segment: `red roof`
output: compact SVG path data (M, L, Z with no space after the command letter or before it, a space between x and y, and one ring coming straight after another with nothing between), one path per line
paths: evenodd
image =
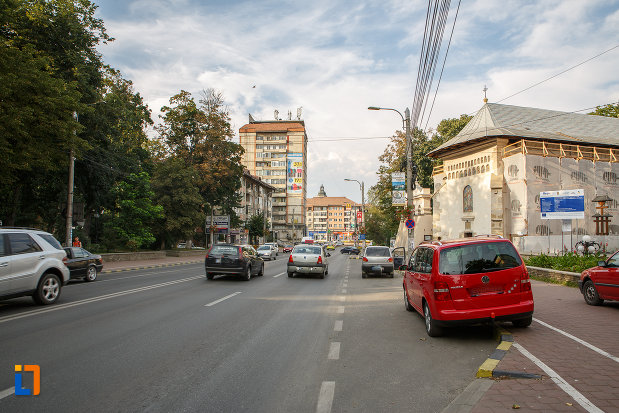
M342 206L346 204L350 204L353 206L358 206L355 202L345 197L314 197L312 198L308 198L306 202L306 207L321 206Z
M302 123L294 122L265 122L263 123L253 123L247 124L241 127L239 131L242 132L292 132L290 131L299 132L305 132L305 128Z

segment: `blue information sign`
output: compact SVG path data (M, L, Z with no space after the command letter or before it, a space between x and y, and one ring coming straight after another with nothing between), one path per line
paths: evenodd
M575 189L571 190L545 191L540 193L540 206L542 219L584 219L584 189Z
M360 234L359 237L360 240L364 240L366 239L366 235L364 234Z

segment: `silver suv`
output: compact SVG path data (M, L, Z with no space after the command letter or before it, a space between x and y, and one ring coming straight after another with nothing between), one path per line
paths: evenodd
M34 229L12 228L0 227L0 299L5 299L30 295L37 304L45 305L54 303L60 295L62 286L66 284L70 278L69 270L65 264L66 254L61 245L52 235L46 232Z
M386 273L391 278L393 278L394 267L393 258L389 247L383 246L368 246L365 250L362 259L362 278L367 278L368 274L372 274L381 276Z

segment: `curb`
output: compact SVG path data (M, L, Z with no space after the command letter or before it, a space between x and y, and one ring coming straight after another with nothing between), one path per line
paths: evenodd
M500 370L496 369L499 363L511 347L512 343L514 342L512 334L510 332L495 324L494 326L495 332L495 339L500 343L489 357L479 368L476 375L477 378L523 378L540 379L541 376L529 373Z
M199 261L190 261L173 263L161 264L156 264L144 266L132 267L123 268L110 270L103 270L100 274L104 274L120 272L136 270L150 269L153 268L168 267L182 265L193 264L202 262L201 260Z

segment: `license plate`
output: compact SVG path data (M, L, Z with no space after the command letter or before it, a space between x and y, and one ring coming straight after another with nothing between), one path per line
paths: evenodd
M477 287L469 289L469 293L474 296L477 295L486 294L490 294L503 292L503 290L502 286L479 286L481 287Z
M309 272L311 271L311 267L301 267L297 270L299 270L299 272Z
M380 272L382 271L382 267L380 266L374 266L370 269L372 269L372 271L376 272Z
M216 258L215 261L216 264L220 264L221 262L221 258Z

